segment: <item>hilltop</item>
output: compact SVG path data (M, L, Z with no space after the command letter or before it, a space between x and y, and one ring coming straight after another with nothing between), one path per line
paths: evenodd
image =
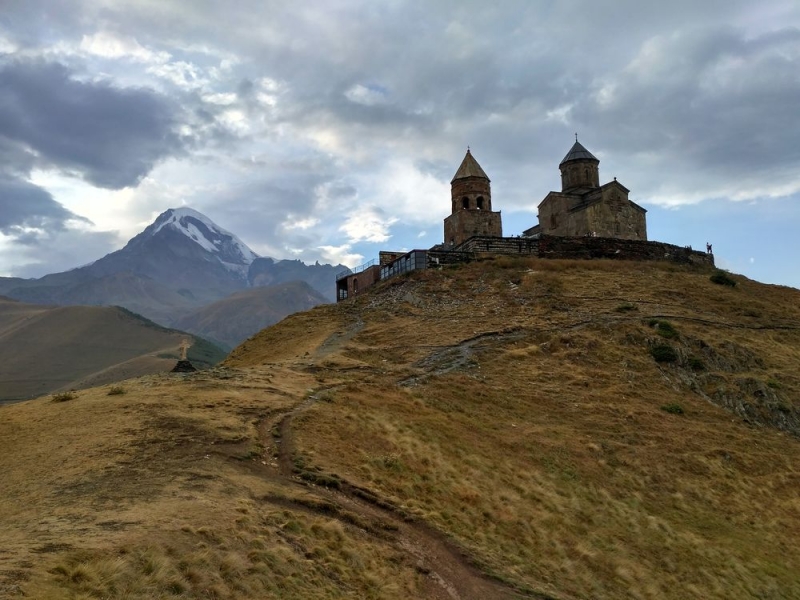
M292 315L240 345L220 367L190 376L151 376L125 382L125 394L109 396L107 387L87 390L70 402L54 403L47 398L2 408L0 469L5 475L0 523L5 539L0 559L0 596L48 598L152 597L217 598L800 598L800 505L795 494L800 480L800 291L733 277L734 286L714 284L711 269L662 263L513 259L507 257L394 277L353 300Z

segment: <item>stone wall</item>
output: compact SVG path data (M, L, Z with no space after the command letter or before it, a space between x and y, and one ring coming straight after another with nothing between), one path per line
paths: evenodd
M584 235L590 231L585 210L571 212L572 208L581 201L582 196L560 192L550 192L540 204L538 208L539 213L538 217L541 231L554 236L575 236Z
M645 211L629 200L627 188L615 182L603 186L598 190L600 198L596 201L590 199L590 204L584 209L586 213L586 225L589 230L577 231L574 235L584 235L588 233L595 232L598 237L609 238L619 238L633 240L647 240Z
M447 217L444 221L444 244L457 246L471 237L476 236L502 236L501 213L484 210L472 210L462 209L455 212Z
M482 236L472 237L456 248L459 252L477 253L514 254L534 256L538 256L538 251L539 243L537 239L515 237L511 238Z
M467 177L454 180L451 183L451 189L452 213L462 210L481 210L492 211L490 181L481 177ZM467 207L464 206L464 199L466 199ZM480 197L480 203L477 201Z
M455 264L467 262L475 259L475 253L470 251L443 251L429 250L427 253L427 268L435 268L438 266Z
M573 160L568 163L560 166L562 181L562 191L578 188L594 188L599 187L599 174L598 161L594 160Z
M542 258L585 259L601 258L627 260L653 260L715 265L713 255L665 243L609 238L541 236L539 239L517 238L472 237L455 249L463 252L534 256Z
M538 257L544 258L592 259L599 258L630 260L652 260L714 265L713 255L707 253L665 243L639 240L630 240L610 238L597 238L585 237L579 238L567 237L541 236L538 241Z

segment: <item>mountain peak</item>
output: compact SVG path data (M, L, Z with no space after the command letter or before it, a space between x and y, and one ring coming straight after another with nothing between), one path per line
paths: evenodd
M151 237L158 235L163 231L175 231L185 236L215 256L231 271L241 272L246 275L247 267L259 256L234 234L217 225L209 218L198 211L188 207L181 207L169 209L157 217L147 231Z

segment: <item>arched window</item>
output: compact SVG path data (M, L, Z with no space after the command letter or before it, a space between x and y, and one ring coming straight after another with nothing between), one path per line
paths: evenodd
M484 208L484 198L481 196L480 195L477 199L477 209L479 210L483 210Z
M466 196L462 198L462 208L464 209L468 209L469 207L469 200Z

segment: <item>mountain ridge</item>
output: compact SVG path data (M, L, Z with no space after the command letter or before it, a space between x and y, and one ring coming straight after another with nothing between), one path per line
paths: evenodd
M79 304L124 306L168 327L193 310L218 301L240 290L296 280L307 282L330 301L335 301L335 275L343 266L309 265L293 260L283 261L257 255L237 236L194 209L182 207L165 211L141 232L129 240L124 247L81 267L58 273L49 274L37 279L0 278L0 293L27 302L42 304L72 305Z

